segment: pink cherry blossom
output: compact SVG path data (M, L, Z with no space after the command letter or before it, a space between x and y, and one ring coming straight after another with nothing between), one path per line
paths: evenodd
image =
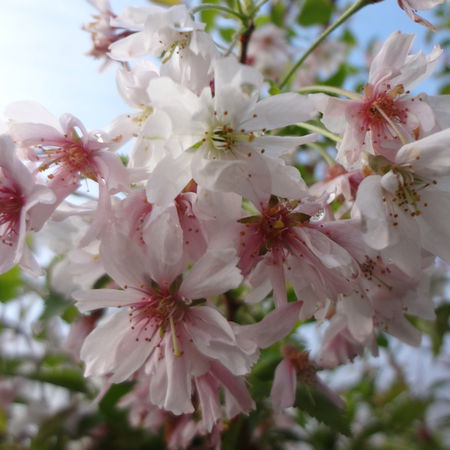
M92 48L89 52L89 55L99 59L105 59L100 69L101 70L105 69L111 61L108 55L109 48L111 44L120 39L127 37L131 32L111 25L111 21L115 16L108 0L87 0L99 13L93 16L94 22L85 23L82 28L91 34Z
M315 97L318 105L318 109L323 112L323 123L331 130L344 136L339 146L337 160L347 168L362 165L361 155L363 150L393 159L396 152L405 143L425 136L436 130L438 123L430 102L424 96L408 97L409 90L431 74L442 52L438 46L427 56L421 52L414 55L408 55L414 36L397 32L389 37L373 60L370 69L368 82L364 89L364 95L351 94L351 100L328 97L320 94Z
M423 249L450 262L449 231L446 225L446 207L450 198L446 177L450 174L447 152L449 139L449 128L401 147L393 163L385 160L373 160L374 171L380 171L383 175L375 173L365 178L359 186L356 201L356 205L362 216L364 237L368 244L396 262L405 272L414 275L421 271L421 253Z
M273 197L268 204L261 204L259 214L241 219L242 226L239 245L240 267L255 290L249 300L253 301L265 297L272 287L278 307L286 302L285 280L290 280L298 296L304 303L303 318L309 317L322 305L326 298L335 298L337 294L349 292L352 283L359 275L359 269L356 262L344 247L339 245L322 232L324 211L323 206L314 199L296 200L290 201Z
M121 382L143 366L150 375L150 399L153 404L178 414L193 412L191 400L192 388L192 377L205 374L216 360L234 375L245 375L256 357L253 350L250 355L239 347L233 329L217 310L210 306L195 304L193 300L217 295L239 284L241 276L235 265L237 260L233 250L212 250L204 254L181 281L180 275L185 266L182 255L177 249L182 249L182 243L173 237L171 224L165 222L164 228L152 230L153 253L147 255L137 246L115 232L102 240L101 255L107 272L124 290L95 290L76 293L78 307L83 311L105 307L118 307L120 311L112 315L87 337L81 351L81 357L86 363L86 375L103 375L111 373L111 382Z
M55 197L53 192L42 184L37 183L32 174L16 155L15 147L11 137L1 134L0 139L0 274L10 270L14 265L19 263L22 267L36 274L40 271L30 251L25 243L26 234L30 231L38 231L49 216L41 208L45 209L45 205L55 203Z
M121 137L113 138L100 131L92 131L88 132L80 120L70 114L64 114L58 121L46 110L40 105L30 102L19 102L10 105L7 109L8 116L12 119L9 128L24 156L37 165L37 171L46 173L48 180L48 185L56 195L56 200L48 209L48 215L69 195L77 189L82 178L87 178L97 182L99 189L99 203L92 225L82 242L86 244L100 233L101 228L107 220L110 207L110 194L129 190L130 180L127 170L123 165L119 157L111 151L116 148Z

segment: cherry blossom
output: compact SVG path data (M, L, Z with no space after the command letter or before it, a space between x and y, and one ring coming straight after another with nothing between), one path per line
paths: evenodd
M346 249L332 240L323 232L325 212L322 204L314 199L291 201L272 197L269 203L261 206L261 213L239 219L242 224L239 248L240 266L244 275L248 276L248 280L255 290L250 296L248 300L252 302L265 297L272 288L278 307L287 301L285 281L289 279L303 305L301 318L311 317L324 303L327 298L335 298L338 293L348 293L351 289L351 285L359 275L358 265Z
M81 357L86 363L86 375L103 375L111 373L111 382L120 382L145 365L147 373L152 374L150 381L150 399L155 405L172 411L176 414L193 412L191 378L206 373L214 360L218 361L235 376L247 374L255 356L247 355L238 345L233 330L219 312L210 306L195 304L194 300L216 295L239 284L241 277L235 265L236 257L233 250L209 251L200 258L180 284L179 276L184 267L180 242L170 235L174 228L167 224L153 230L153 253L146 256L136 245L115 233L104 238L100 253L107 272L124 290L94 290L75 293L79 308L83 311L105 307L118 307L120 311L112 315L87 337L81 351ZM111 333L116 337L112 340Z
M372 165L374 172L363 180L358 189L356 204L363 220L363 232L367 243L395 261L408 273L416 273L421 270L421 253L423 249L450 262L450 255L448 245L448 230L445 225L446 203L449 197L447 177L449 173L446 153L448 148L449 130L447 129L401 147L392 163L383 159L379 160L375 159Z
M12 139L8 136L1 134L0 139L0 264L0 273L6 272L18 263L24 268L35 274L41 272L25 242L26 236L29 231L39 231L42 225L49 217L45 213L45 205L55 203L55 197L52 191L43 184L38 183L26 166L18 159Z
M12 135L17 142L23 156L36 164L36 171L46 173L48 180L47 186L52 189L56 196L56 200L48 209L49 216L60 203L77 189L82 178L90 179L98 183L99 193L99 201L95 219L84 238L85 245L99 234L101 228L108 216L111 192L128 191L130 182L129 176L119 157L113 153L122 136L111 137L103 132L95 130L88 132L80 120L70 114L64 114L58 121L46 110L40 105L30 102L19 102L9 105L7 113L11 120L9 127Z
M431 74L442 52L439 47L435 47L429 55L425 55L421 52L414 55L408 55L415 35L394 32L387 40L374 58L370 67L368 83L364 86L364 93L362 97L357 94L351 96L355 99L348 100L325 96L321 93L315 97L320 111L324 114L322 121L332 131L342 135L343 139L339 146L337 161L348 168L362 165L361 151L366 150L371 153L380 154L390 159L394 158L396 152L403 144L423 137L435 131L437 126L437 119L430 102L424 96L408 97L410 90Z
M261 75L253 69L240 64L232 57L216 60L214 67L214 92L209 87L204 89L200 96L164 77L151 81L148 92L156 108L165 109L174 119L173 139L167 144L168 154L155 168L149 178L147 192L150 201L162 203L177 195L192 177L202 187L215 191L239 193L257 204L261 198L267 199L271 192L280 195L300 195L304 185L297 170L285 164L281 157L301 144L313 141L316 136L284 137L264 135L266 131L313 117L315 110L308 98L292 93L282 94L257 101L262 81ZM176 174L173 184L160 191L161 179L168 178L169 173ZM180 102L175 106L167 93L176 91Z

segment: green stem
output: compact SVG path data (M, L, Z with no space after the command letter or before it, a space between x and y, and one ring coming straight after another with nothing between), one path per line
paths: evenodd
M365 6L375 1L371 0L357 0L354 4L349 7L339 18L324 31L308 49L292 68L285 77L280 84L280 89L282 89L289 81L294 74L307 58L321 43L326 37L343 23L354 14Z
M250 12L249 16L252 18L253 18L262 6L270 0L260 0Z
M214 10L230 15L234 16L243 22L247 20L246 16L238 12L224 6L215 4L201 4L191 9L190 11L193 15L201 11L206 10Z
M323 85L311 85L298 89L297 92L301 94L305 94L309 93L320 92L339 95L356 100L360 100L364 97L357 93L340 88L331 86Z
M335 161L334 160L326 151L326 150L319 145L314 143L309 143L308 146L309 146L320 154L324 159L330 168L331 167L335 165Z
M316 132L338 143L342 141L342 138L335 134L323 128L313 124L302 122L295 124L298 126L304 129L314 132Z
M245 15L241 4L241 0L237 0L237 7L239 11L239 12L241 15Z

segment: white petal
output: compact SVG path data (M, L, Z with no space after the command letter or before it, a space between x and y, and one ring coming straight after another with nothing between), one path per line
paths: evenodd
M190 164L191 166L192 154L188 152L184 152L175 159L169 155L160 161L149 176L146 186L147 197L149 202L157 204L161 206L165 206L175 199L175 198L192 178Z
M116 307L120 307L138 301L142 299L142 293L129 289L125 290L111 289L91 289L93 290L77 291L72 294L72 296L76 301L76 306L81 312L85 312L99 308Z
M257 154L251 146L247 146L248 152L253 155L247 159L252 161L242 160L208 160L200 158L195 159L192 166L193 176L196 181L205 188L215 191L228 192L233 192L245 197L258 206L261 202L265 203L269 199L271 192L271 179L270 172L264 158ZM241 144L240 149L245 148Z
M148 55L150 52L148 43L145 38L146 37L144 32L137 32L117 41L110 45L109 50L109 56L113 59L120 61L127 61L144 56Z
M144 235L144 239L149 249L147 257L147 266L153 279L159 283L170 283L184 270L183 249L183 232L178 217L176 206L172 205L158 214L158 211L153 210L149 224L145 226Z
M89 334L85 340L81 349L80 358L85 362L85 376L90 376L105 375L112 372L116 366L116 353L119 343L130 330L127 311L121 311L114 314L109 317Z
M292 152L300 145L316 141L318 136L315 134L307 134L309 135L295 137L287 136L257 136L252 142L252 147L256 148L260 153L263 149L266 156L279 157L288 153Z
M185 414L194 412L194 408L191 401L192 390L191 375L188 373L186 365L186 358L183 356L175 356L174 352L169 350L168 346L166 346L165 358L161 363L165 364L167 373L167 389L164 404L164 409L168 410L175 414Z
M450 129L446 129L409 144L403 146L396 155L396 164L411 164L415 173L425 177L430 177L450 175L450 156L449 152L450 134Z
M28 122L39 124L44 124L61 131L59 121L45 108L37 102L29 101L20 101L9 104L5 109L5 114L8 118L21 123Z
M122 287L128 286L135 287L139 287L143 284L146 284L147 275L146 270L146 262L143 253L135 243L120 233L113 229L104 235L100 249L100 256L106 271L112 278L117 283Z
M356 205L361 213L362 219L362 227L365 240L371 247L378 250L394 244L398 241L398 237L395 233L392 226L388 223L385 205L382 200L384 193L381 187L381 177L377 175L372 175L364 179L359 186L356 199Z
M271 129L279 128L299 122L310 120L317 115L317 111L313 102L306 96L294 93L285 93L268 97L258 102L250 112L250 119L242 123L243 128L250 131L254 130Z
M238 260L235 249L218 249L216 250L211 250L204 254L196 263L183 281L180 288L180 293L186 297L193 299L211 296L220 294L239 285L242 280L242 276L237 266Z
M411 47L414 36L413 34L404 34L397 31L397 32L392 33L384 43L382 47L373 60L370 68L369 77L369 82L372 84L376 84L391 77L399 72L405 61Z

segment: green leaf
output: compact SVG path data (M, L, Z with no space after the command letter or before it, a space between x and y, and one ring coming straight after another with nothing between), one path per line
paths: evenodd
M450 94L450 84L445 86L444 86L440 89L439 93L442 95L446 95Z
M41 423L37 433L30 442L30 450L62 450L67 448L68 434L65 424L68 419L74 412L74 407L68 407L47 418L46 420Z
M333 12L333 5L331 0L306 0L300 13L297 19L298 23L303 26L320 25L324 25L329 23L331 16Z
M343 32L342 37L341 35L340 40L349 46L353 46L357 44L357 40L353 33L348 29L345 29Z
M177 5L181 3L181 0L152 0L153 2L164 6L172 6Z
M285 5L281 2L273 2L272 5L270 12L270 17L272 22L276 25L281 28L285 28Z
M392 431L401 430L409 427L416 421L423 419L427 408L429 404L429 401L424 399L411 399L405 396L405 398L398 402L392 405L392 410L389 418L389 422L392 427Z
M205 23L206 24L205 31L209 32L214 26L215 19L217 15L217 12L213 10L205 10L201 11L201 22Z
M206 10L202 10L200 14L200 21L206 24L205 30L206 32L210 32L212 28L213 28L215 24L215 20L217 15L217 10L208 9ZM207 3L209 4L218 3L218 0L205 0L201 3Z
M351 434L349 417L346 411L339 408L323 393L316 388L315 386L302 384L297 390L295 406L316 419L336 431L347 436Z
M0 276L0 302L6 302L17 297L22 282L20 275L20 270L18 266L15 266L9 271L1 275Z
M320 84L324 85L337 87L341 87L349 74L354 73L354 68L346 64L341 64L337 71L328 78L320 81Z
M16 358L0 357L0 373L2 376L9 375L17 375L18 371L17 369L21 366L23 361L19 358Z
M105 415L109 415L116 405L121 398L132 390L134 383L130 382L123 382L119 384L114 384L109 388L107 392L99 403L99 408Z
M281 91L277 84L272 80L269 79L268 81L270 86L269 89L270 96L271 95L276 95L280 93L281 93Z
M88 391L86 381L78 370L70 369L54 369L50 370L46 369L38 372L34 372L27 374L22 374L22 376L32 380L43 382L66 388L71 391L87 393Z
M233 28L220 28L219 31L220 34L223 39L227 42L231 42L233 39L235 33L235 29Z
M40 320L45 320L57 315L61 315L70 305L67 299L52 290L47 297L44 302L44 309L40 317Z
M72 323L80 316L80 312L78 310L74 305L71 305L65 309L62 314L61 317L64 321L68 323Z
M385 348L389 346L389 343L385 334L381 333L376 337L377 344L380 348L381 347Z

